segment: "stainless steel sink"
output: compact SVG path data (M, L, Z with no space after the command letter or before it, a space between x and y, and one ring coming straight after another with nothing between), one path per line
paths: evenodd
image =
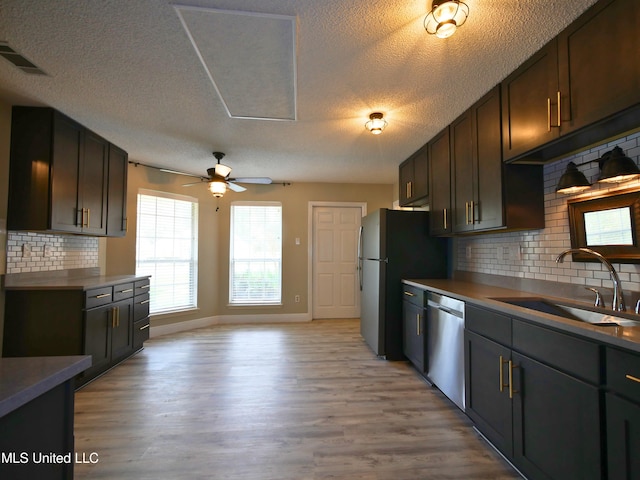
M640 319L635 320L615 315L608 311L600 310L592 310L574 305L553 302L542 297L533 297L529 298L492 298L494 300L529 309L548 314L559 316L563 318L599 326L640 326Z

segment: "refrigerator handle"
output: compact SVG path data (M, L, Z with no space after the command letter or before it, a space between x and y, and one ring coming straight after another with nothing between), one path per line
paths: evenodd
M359 286L361 292L363 288L363 274L362 270L363 266L362 250L363 234L363 227L360 225L358 233L358 243L357 247L358 251L357 252L358 262L357 267L359 279Z

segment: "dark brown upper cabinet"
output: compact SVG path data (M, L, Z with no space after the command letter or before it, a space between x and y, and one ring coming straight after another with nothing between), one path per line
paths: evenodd
M44 231L102 236L107 234L107 213L109 208L108 185L110 144L104 139L52 108L32 107L12 107L12 120L7 226L9 230ZM126 185L126 180L120 179L121 185ZM126 167L123 172L126 178Z
M429 217L430 223L430 231L431 235L444 235L452 233L453 213L451 206L451 192L450 131L450 127L447 127L437 135L427 144L430 168L430 213Z
M503 156L505 161L526 160L546 161L637 127L640 108L640 31L637 27L640 23L640 3L635 0L601 0L528 60L501 83L502 105Z
M421 206L428 203L429 185L429 170L428 153L426 145L416 152L399 166L399 202L401 206Z
M501 104L499 87L495 87L450 125L453 203L454 213L453 232L459 233L507 229L540 228L544 227L544 217L542 167L538 165L513 165L505 166L502 161L502 145L500 108Z
M109 145L108 170L108 189L107 236L121 237L126 235L128 225L127 214L127 179L128 157L127 152L114 145Z

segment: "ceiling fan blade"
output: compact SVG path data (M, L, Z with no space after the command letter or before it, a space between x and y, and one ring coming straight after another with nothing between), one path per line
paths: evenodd
M170 173L187 176L198 178L202 178L202 175L198 175L190 173L164 168L159 168L157 169L163 172Z
M244 187L228 181L226 182L229 189L235 192L241 192L246 191L246 188Z
M272 183L272 179L267 177L240 177L231 179L229 180L240 183L257 184L270 184Z
M204 183L208 180L202 179L200 181L196 182L189 183L183 184L181 185L186 187L190 186L199 185Z

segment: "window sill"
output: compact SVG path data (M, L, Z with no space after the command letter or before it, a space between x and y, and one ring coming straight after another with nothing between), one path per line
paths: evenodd
M255 304L255 303L246 304L234 303L229 303L228 302L227 307L232 308L258 308L262 309L267 308L280 308L284 305L281 303Z

